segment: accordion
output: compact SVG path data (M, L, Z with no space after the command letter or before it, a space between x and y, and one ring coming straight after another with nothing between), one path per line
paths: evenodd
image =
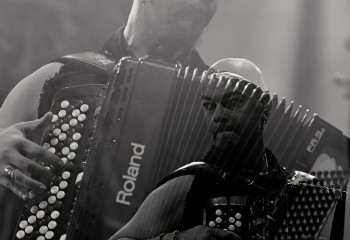
M200 159L212 144L204 122L200 94L200 85L201 73L195 70L146 58L138 59L126 57L117 64L101 55L88 53L73 58L90 59L84 64L99 65L95 62L108 62L110 71L107 84L84 82L84 79L76 80L73 85L60 83L52 95L52 100L42 111L51 111L55 114L52 122L45 132L41 144L66 162L64 169L52 169L56 175L46 193L40 196L34 196L25 204L25 208L21 214L15 235L15 239L41 240L46 239L64 240L79 239L106 239L127 222L134 214L144 199L153 189L157 182L169 173L186 163ZM283 140L288 142L288 149L276 154L278 159L285 154L291 156L290 152L302 147L297 140L300 136L306 139L314 137L312 132L304 131L317 123L317 119L307 121L301 118L291 110L285 113L285 102L278 105L277 97L274 97L272 115L265 130L269 149L282 141L275 136L281 136L280 131L284 131ZM310 171L317 157L313 156L305 160L296 156L294 163L299 159L303 160L304 170ZM345 137L329 125L324 125L326 130L331 129L347 141ZM340 154L347 160L347 152L342 149ZM297 125L298 132L293 134L293 124ZM293 141L298 142L299 146L293 148ZM313 153L321 154L316 148ZM288 164L293 164L292 160L288 159ZM287 166L293 169L296 164Z
M237 233L242 239L253 240L263 239L266 240L286 240L291 239L295 240L308 239L340 239L337 237L330 238L330 232L323 231L332 223L334 211L337 201L343 198L345 194L341 190L337 190L321 185L316 182L307 182L309 183L297 184L289 183L278 191L256 197L255 198L247 195L233 196L225 196L210 198L205 203L203 211L203 224L212 227L216 227ZM340 177L349 177L342 173L338 173ZM335 175L332 179L338 179Z
M42 145L65 161L67 165L61 170L53 170L57 176L52 182L48 192L42 196L34 197L26 203L16 231L16 239L101 239L101 235L97 234L96 230L111 235L127 222L133 215L146 196L151 192L158 181L168 173L191 160L198 159L208 146L209 139L204 124L199 124L203 114L200 107L200 90L198 77L186 68L148 59L123 58L111 73L107 84L86 84L81 82L74 85L61 87L55 93L50 107L43 111L52 111L54 115L52 122L43 135ZM113 225L111 229L105 229L109 225ZM94 59L97 54L91 54ZM99 62L103 56L98 57Z

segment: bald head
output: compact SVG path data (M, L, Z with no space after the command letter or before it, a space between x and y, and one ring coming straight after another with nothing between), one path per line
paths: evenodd
M240 78L242 78L254 84L264 90L266 89L264 79L262 72L258 66L251 61L247 59L239 58L226 58L221 60L220 60L213 64L210 68L216 71L225 72L229 75L230 74L234 77L236 76Z

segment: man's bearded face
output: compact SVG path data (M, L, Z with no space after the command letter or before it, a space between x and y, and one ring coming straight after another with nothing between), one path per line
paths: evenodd
M252 84L248 85L242 82L239 86L235 88L236 84L228 87L224 86L219 87L215 86L208 86L202 94L202 104L204 108L205 118L210 131L213 135L214 147L223 151L229 150L234 152L236 148L240 149L248 147L249 144L252 144L253 140L262 136L261 126L263 111L263 107L259 99L262 93L261 89ZM260 93L253 94L254 89Z
M216 11L218 2L218 0L153 0L153 5L156 9L156 13L158 14L158 19L164 23L164 26L168 26L168 27L172 34L172 38L179 39L179 41L187 42L192 43L196 42L199 38L205 27L206 27Z

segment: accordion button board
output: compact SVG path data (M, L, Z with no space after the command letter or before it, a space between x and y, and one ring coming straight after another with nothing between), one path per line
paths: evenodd
M55 176L51 180L47 191L43 194L30 193L30 198L25 204L25 208L21 215L17 231L15 235L16 239L34 240L47 239L59 239L64 238L67 230L77 196L81 181L85 163L88 156L87 152L90 147L90 142L82 139L87 139L93 135L96 127L96 112L101 106L103 93L105 90L102 85L95 85L91 86L79 86L79 92L76 87L72 87L60 90L57 94L50 110L54 114L51 122L45 131L42 141L42 146L58 156L65 165L61 168L56 168L51 165L47 165L39 160L37 162L53 172Z
M41 145L61 158L65 165L62 169L57 169L52 166L43 165L55 173L47 192L39 196L31 192L31 199L27 202L20 218L16 233L16 239L24 239L28 240L47 239L59 240L107 238L130 219L139 206L161 178L190 160L190 156L201 155L199 149L207 149L205 138L207 131L202 125L194 124L198 119L202 119L200 96L199 78L179 66L149 59L124 58L110 73L108 84L90 84L70 86L59 89L55 94L51 108L46 110L55 113L52 122L45 132ZM111 227L104 222L113 219L115 224ZM184 137L191 133L193 137Z
M249 230L248 221L249 211L247 207L247 197L243 196L233 196L229 197L219 197L213 198L208 200L203 211L203 224L208 226L222 229L236 233L239 235L247 235L247 231Z

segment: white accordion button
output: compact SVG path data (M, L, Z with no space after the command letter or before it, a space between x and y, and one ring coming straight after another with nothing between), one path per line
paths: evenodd
M67 134L66 133L62 133L58 136L59 140L63 141L67 138Z
M72 142L70 145L70 149L74 151L75 150L78 148L78 144L76 142Z
M231 231L234 231L235 230L235 226L233 225L229 225L228 229Z
M66 234L65 234L61 236L60 239L61 240L66 240L66 236L67 238Z
M69 160L73 160L76 156L77 155L73 152L70 152L67 156L67 157Z
M53 115L51 122L54 123L58 120L58 116L57 115Z
M54 233L52 231L48 231L45 235L45 238L48 239L52 239L54 237Z
M241 227L242 225L243 224L239 221L236 221L235 226L237 227Z
M65 166L68 162L68 159L66 157L62 157L61 159Z
M45 212L42 210L38 211L38 213L36 215L36 216L38 219L42 219L45 215Z
M53 135L55 136L59 136L61 133L61 129L57 128L53 130Z
M50 148L46 150L50 150L48 151L54 153L56 152L56 148L52 147L48 147Z
M56 137L61 134L62 130L61 132L61 129L57 128L55 128L52 133L55 137Z
M37 218L35 217L37 216L32 215L28 217L28 223L32 224L35 223Z
M219 217L218 216L215 220L216 223L220 224L222 221L223 220Z
M86 115L85 114L81 114L78 116L78 120L81 122L85 121L86 119Z
M214 221L210 221L209 223L209 227L215 227L215 225L216 225Z
M64 123L61 127L61 130L65 132L66 131L69 129L69 125L65 123L65 125Z
M218 217L219 216L222 214L222 210L218 209L215 211L215 213Z
M51 196L48 198L48 202L51 204L54 204L56 201L56 197L55 196Z
M62 189L66 189L68 185L69 184L65 181L61 181L59 184L59 187Z
M25 228L28 226L28 222L26 220L22 220L19 224L20 228L24 229Z
M72 137L74 141L78 141L81 137L81 134L79 133L74 133Z
M48 231L48 227L46 226L42 226L39 228L39 232L42 234L44 234Z
M63 108L67 108L68 107L70 103L66 100L65 100L61 102L61 107Z
M53 194L57 194L57 193L59 190L58 186L54 186L50 188L52 189L49 191Z
M35 240L45 240L45 237L44 236L40 236Z
M57 219L60 215L61 214L57 211L53 211L51 214L51 218L53 219Z
M74 118L70 120L69 125L73 127L77 125L78 121L78 120Z
M66 171L62 173L62 178L66 180L67 179L69 178L71 174L69 173L71 172Z
M80 114L80 110L76 109L72 111L72 116L74 117L78 117Z
M71 150L67 147L64 147L64 149L63 147L61 151L63 155L67 155L70 151Z
M57 138L53 138L50 140L50 144L53 146L57 145L58 143L58 139Z
M43 147L47 149L48 149L52 146L50 144L45 142L45 143L42 144Z
M48 204L47 201L42 201L39 203L39 207L42 209L45 209L46 208Z
M76 184L80 184L81 180L82 181L84 174L83 172L80 172L77 176L75 183Z
M227 220L231 223L234 223L235 222L235 218L233 217L231 217Z
M65 196L65 192L63 191L59 191L56 196L57 196L57 199L63 199Z
M30 211L32 214L36 214L39 210L39 207L37 206L32 206L30 210Z
M30 225L25 228L25 233L29 234L33 232L34 229L33 226Z
M242 216L241 213L236 213L235 216L236 219L241 219Z
M25 237L25 232L22 230L21 230L16 233L16 237L19 239L21 239Z
M80 111L83 112L87 112L89 108L90 107L86 104L84 104L80 107Z
M57 226L57 222L55 221L50 221L48 224L49 229L55 229Z
M60 110L58 114L59 117L62 118L66 116L66 111L64 110Z

